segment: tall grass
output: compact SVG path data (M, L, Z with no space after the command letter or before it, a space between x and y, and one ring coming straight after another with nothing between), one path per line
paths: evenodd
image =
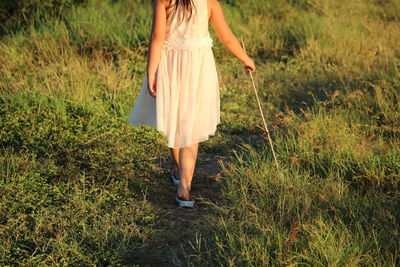
M400 154L399 146L400 126L399 94L400 32L398 1L289 0L285 1L222 1L227 20L236 34L243 36L248 51L257 61L256 80L271 129L281 168L275 169L271 152L257 125L262 125L248 76L225 50L213 34L221 88L221 124L216 135L201 145L200 152L212 157L225 156L221 178L221 202L209 201L216 213L202 222L204 231L174 247L174 251L150 252L153 242L162 250L160 233L171 231L160 214L160 207L148 200L149 188L163 188L163 174L154 160L168 157L169 153L160 134L148 127L130 127L125 121L138 94L145 73L146 47L151 21L151 4L146 1L93 1L84 6L73 6L61 18L39 19L26 28L2 36L0 42L0 176L0 264L5 265L110 265L159 264L165 260L176 263L175 255L188 265L318 265L376 265L395 266L400 264L399 192Z

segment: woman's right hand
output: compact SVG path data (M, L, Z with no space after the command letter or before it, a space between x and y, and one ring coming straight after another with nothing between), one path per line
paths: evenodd
M156 98L156 93L157 87L156 89L157 80L155 75L149 75L148 78L148 90L150 95L154 98Z
M256 68L255 65L254 60L249 57L244 61L242 62L246 70L250 72L254 72Z

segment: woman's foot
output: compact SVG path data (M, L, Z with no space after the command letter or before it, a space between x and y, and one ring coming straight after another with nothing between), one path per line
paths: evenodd
M174 185L178 185L179 187L180 182L179 173L178 175L178 170L175 166L172 170L171 168L171 181L172 181Z
M195 199L188 193L190 192L184 192L180 191L180 188L178 188L177 197L176 195L176 200L180 207L188 207L193 208L195 203Z

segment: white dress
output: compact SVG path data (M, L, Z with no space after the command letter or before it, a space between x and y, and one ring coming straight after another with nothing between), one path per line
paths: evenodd
M208 29L208 17L207 0L193 0L194 5L192 17L189 21L185 19L179 24L182 10L178 10L177 15L171 19L167 26L166 38L163 45L160 61L157 72L157 87L156 98L151 97L148 91L147 79L145 78L139 95L127 121L133 125L147 125L152 126L162 133L166 140L168 147L179 148L207 140L210 135L214 135L220 120L220 100L218 79L212 47L212 41Z

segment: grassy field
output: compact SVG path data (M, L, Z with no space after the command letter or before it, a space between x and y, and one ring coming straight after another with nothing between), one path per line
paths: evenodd
M151 25L151 1L110 1L90 0L87 4L72 6L64 16L35 21L0 37L0 266L68 265L73 266L262 266L270 265L339 266L400 266L400 2L396 0L285 0L281 1L237 0L222 1L226 17L234 32L243 38L248 52L258 63L255 78L280 165L277 171L264 131L259 128L262 124L249 78L239 63L225 51L213 32L214 47L221 87L221 123L216 134L200 146L193 187L193 195L200 199L197 210L178 209L174 203L175 189L168 179L169 151L161 134L151 127L131 127L126 121L144 79L148 37Z

